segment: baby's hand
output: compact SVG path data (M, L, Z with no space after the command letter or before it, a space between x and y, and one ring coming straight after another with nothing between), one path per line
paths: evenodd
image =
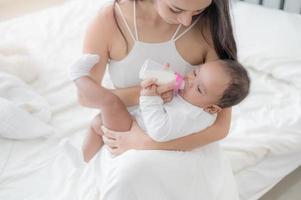
M157 88L158 86L156 84L156 79L146 79L148 80L143 80L141 83L141 85L142 89L140 94L143 96L155 96L159 95L157 93Z
M158 95L160 95L164 102L165 103L169 102L173 99L174 95L174 87L175 83L173 82L169 82L171 83L164 84L157 87L157 91Z

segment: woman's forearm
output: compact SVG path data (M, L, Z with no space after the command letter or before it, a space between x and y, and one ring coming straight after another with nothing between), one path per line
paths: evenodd
M189 151L194 149L222 139L226 137L229 131L230 126L231 114L231 109L227 108L220 112L214 124L206 129L196 133L180 138L165 142L156 142L152 140L149 140L148 147L149 145L149 149L166 150L170 150Z
M196 133L180 138L165 142L159 142L151 141L151 149L164 150L187 151L190 151L197 148L205 145L222 139L222 135L224 134L218 134L216 131L218 130L214 127L212 126L207 129L202 131L203 132ZM217 134L212 133L214 130Z
M121 89L107 90L109 89L104 88L93 80L88 77L81 77L75 81L78 91L78 96L80 104L87 107L94 108L101 108L101 102L105 101L105 97L107 96L109 91L110 91L112 95L117 95L126 106L130 106L137 105L139 102L140 90L140 86Z
M123 88L119 89L115 89L111 90L114 94L118 96L126 106L133 106L138 105L139 102L140 92L141 87L139 86L133 86L135 87Z

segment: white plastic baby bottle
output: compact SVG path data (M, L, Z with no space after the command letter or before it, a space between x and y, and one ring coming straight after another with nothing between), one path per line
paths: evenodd
M139 73L139 78L145 80L145 79L156 78L157 82L158 85L170 83L170 82L174 81L177 89L182 89L184 88L184 84L183 77L176 73L171 70L170 68L166 69L166 67L164 65L154 61L150 59L147 59L142 66L142 67Z

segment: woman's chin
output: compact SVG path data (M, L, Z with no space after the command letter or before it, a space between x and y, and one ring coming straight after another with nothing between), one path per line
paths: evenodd
M175 25L179 25L181 23L177 22L172 22L169 24Z
M183 97L184 97L185 93L185 91L183 90L179 90L178 94Z
M179 25L179 22L169 19L165 19L165 22L172 25Z

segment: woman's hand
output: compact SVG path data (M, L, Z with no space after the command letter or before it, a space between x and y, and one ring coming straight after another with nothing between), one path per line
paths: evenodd
M111 153L116 156L121 154L131 149L150 149L151 147L151 138L147 135L144 132L138 125L136 121L134 120L130 131L126 132L116 132L108 129L103 126L101 127L103 131L104 135L103 136L103 140L106 146Z

